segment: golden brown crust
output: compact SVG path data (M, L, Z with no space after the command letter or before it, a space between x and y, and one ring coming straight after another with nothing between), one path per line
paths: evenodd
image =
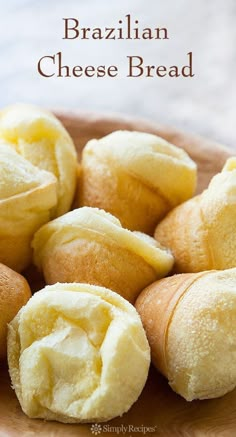
M159 370L163 374L168 378L168 364L166 354L166 345L169 325L173 316L176 306L183 295L195 281L207 272L196 274L192 273L172 276L158 281L144 289L136 301L135 306L139 313L150 344L153 363Z
M6 357L7 324L12 320L23 305L25 305L28 300L31 296L31 292L28 283L25 278L11 269L4 265L0 263L0 360Z
M172 251L176 261L175 267L175 271L180 273L185 272L197 272L206 270L217 269L222 270L232 268L236 266L235 258L236 244L236 223L235 219L236 197L236 160L233 158L226 162L222 172L218 174L213 178L208 187L202 194L182 204L173 210L158 224L154 234L156 239Z
M188 401L196 399L208 399L222 396L235 388L236 384L236 371L234 363L236 328L235 324L236 308L236 294L235 290L236 278L236 268L222 271L214 270L190 274L182 274L163 279L151 285L140 294L135 305L140 315L150 344L153 361L155 365L167 378L171 387Z
M51 252L49 257L46 256L42 263L42 267L45 279L47 284L53 284L57 282L77 282L103 286L115 291L129 301L134 302L137 296L148 283L153 282L156 278L156 274L153 268L139 256L124 248L118 247L111 243L83 238L54 248Z
M155 230L154 237L162 244L171 250L175 259L174 272L179 273L186 273L197 272L214 268L213 266L211 254L208 242L208 229L204 225L202 218L200 203L200 196L197 196L174 209L159 223Z
M95 174L93 167L84 165L81 176L76 204L82 206L91 206L104 209L120 219L122 226L131 230L139 230L148 234L152 235L155 229L157 222L161 220L164 216L166 211L171 209L171 207L166 199L162 196L158 192L142 182L136 177L116 167L115 164L111 167L104 164L100 163ZM141 197L138 193L142 193Z
M135 300L140 291L146 286L155 280L166 275L171 269L173 265L173 258L170 252L159 246L156 240L144 234L130 231L122 227L120 222L113 216L100 209L85 207L72 211L42 227L35 235L33 243L35 263L44 274L47 283L52 284L56 282L85 282L96 285L104 286L117 292L131 302Z

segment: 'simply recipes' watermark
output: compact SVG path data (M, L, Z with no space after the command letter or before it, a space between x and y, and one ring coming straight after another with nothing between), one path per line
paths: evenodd
M132 424L128 424L126 425L122 424L117 426L113 426L108 424L99 424L95 423L91 425L91 433L96 436L98 436L104 433L111 433L119 435L123 435L133 433L139 433L143 435L154 433L157 429L157 426L151 426L141 425L137 426Z

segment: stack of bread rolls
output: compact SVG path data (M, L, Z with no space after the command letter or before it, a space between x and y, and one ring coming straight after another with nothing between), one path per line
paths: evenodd
M36 107L25 105L15 105L0 112L0 263L0 349L0 358L5 359L7 342L9 371L14 389L24 412L30 417L72 423L76 422L107 421L126 412L138 398L145 384L151 359L158 370L165 375L173 389L187 400L211 398L224 395L236 386L235 340L236 290L236 158L228 159L221 173L214 177L205 191L194 198L197 178L197 166L185 151L157 136L145 133L124 131L114 132L98 140L92 139L83 148L81 163L77 161L76 149L67 131L53 115ZM32 296L26 280L18 272L24 273L26 267L33 263L43 276L47 286Z

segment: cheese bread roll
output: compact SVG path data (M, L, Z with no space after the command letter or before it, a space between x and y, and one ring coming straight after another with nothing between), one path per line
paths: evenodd
M136 307L141 317L151 348L153 363L168 379L170 386L179 394L189 401L196 399L207 399L219 397L233 390L236 386L236 370L235 361L236 339L236 268L229 270L182 274L163 279L146 288L137 299Z
M68 133L57 118L53 114L35 106L20 104L8 107L0 112L0 142L7 142L21 155L36 167L53 173L57 180L57 188L58 200L53 212L53 217L61 215L69 210L74 196L76 186L77 170L77 160L75 148L72 140Z
M172 208L190 198L194 193L196 185L196 165L190 158L185 151L154 135L139 132L117 131L98 140L94 139L88 142L82 153L82 173L77 205L82 206L89 206L101 208L109 212L119 218L123 226L129 229L152 234L156 225Z
M35 263L39 270L43 271L46 282L50 284L57 282L86 282L107 287L117 292L130 301L133 302L141 290L153 281L166 275L171 269L173 265L173 258L170 252L161 247L153 238L138 232L132 232L122 227L118 219L102 210L94 208L85 207L72 211L42 227L36 234L33 243Z
M7 352L7 325L16 315L22 306L25 305L31 296L30 288L25 278L11 269L4 265L0 263L0 360L6 358Z
M51 211L55 206L57 202L57 182L55 176L51 173L37 168L14 151L10 146L1 144L0 147L0 262L19 272L23 270L30 263L32 255L31 242L34 234L42 225L50 220Z
M147 378L150 361L150 350L140 318L133 306L117 294L107 289L86 284L58 284L48 286L35 294L9 325L8 344L8 359L11 378L14 389L24 412L31 418L41 418L69 423L78 422L105 421L121 415L128 410L140 395Z
M174 254L176 263L175 266L176 272L197 272L206 270L217 269L221 270L236 267L236 162L236 158L230 158L226 163L221 173L214 176L206 190L200 195L195 197L179 206L169 213L157 227L155 233L155 237L164 245L170 248Z

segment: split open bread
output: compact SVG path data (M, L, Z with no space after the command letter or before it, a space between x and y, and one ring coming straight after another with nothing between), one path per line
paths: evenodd
M214 269L225 269L236 267L236 167L236 158L229 158L226 163L221 173L214 176L206 190L200 195L195 197L179 206L170 212L157 227L155 233L155 237L165 246L170 248L175 258L175 272L195 272Z
M154 135L138 132L116 131L98 140L93 139L87 143L82 153L82 172L77 203L78 206L89 206L101 208L109 212L119 218L123 226L131 230L136 230L147 233L152 235L158 221L163 218L165 214L177 205L193 196L196 185L196 165L183 150Z
M75 193L77 172L77 158L75 148L72 140L67 131L56 117L51 113L35 106L20 104L7 107L0 112L0 148L2 143L7 143L18 153L36 167L51 172L57 179L57 203L53 211L53 216L59 216L69 210Z
M8 344L8 358L11 380L23 411L30 417L71 423L76 422L106 421L127 411L139 396L146 381L150 362L150 350L140 318L135 308L119 295L107 289L86 284L77 284L56 284L45 288L35 294L9 325Z
M166 376L172 389L189 401L196 399L207 399L222 396L236 387L236 370L235 361L236 339L236 268L228 270L204 272L188 274L182 274L163 279L147 287L139 296L136 303L136 308L140 315L150 344L153 362L158 369Z
M173 258L170 252L161 247L153 238L139 232L132 232L122 227L118 219L105 211L94 208L84 207L70 212L52 221L40 229L35 235L33 242L35 265L43 271L46 282L50 284L57 282L86 282L107 287L117 292L128 300L133 302L141 290L156 279L163 277L170 271L173 265Z

